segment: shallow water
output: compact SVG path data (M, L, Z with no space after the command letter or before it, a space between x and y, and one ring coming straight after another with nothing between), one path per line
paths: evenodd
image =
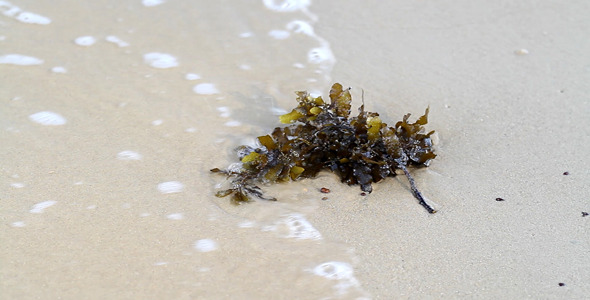
M319 298L368 296L354 275L354 256L350 247L323 239L322 235L306 217L306 213L314 210L316 195L303 185L290 187L292 197L308 200L234 207L227 200L214 197L215 186L225 181L207 171L213 167L224 167L235 160L232 148L277 125L276 117L293 103L293 91L303 87L317 94L331 82L330 73L335 60L328 43L314 32L315 17L307 1L141 1L62 1L47 3L0 1L2 33L1 73L3 84L1 91L2 156L4 160L2 189L3 251L2 286L7 298L187 298L216 299L237 297L254 299L270 295Z
M342 2L337 7L325 1L158 1L0 1L0 155L3 161L0 183L0 298L50 298L257 299L458 298L582 298L589 293L588 218L579 213L588 211L589 163L585 158L590 148L588 112L590 94L587 50L588 6L584 0L558 6L549 1L512 4L485 1ZM263 187L280 201L235 206L213 195L225 182L207 170L236 162L234 148L279 125L276 117L294 105L294 90L325 93L334 80L353 87L354 107L365 89L366 108L378 111L390 125L410 111L415 117L430 105L429 127L439 134L436 159L427 169L411 170L420 188L440 212L429 216L410 194L406 180L398 177L375 184L373 193L362 198L357 187L343 186L334 175L322 173L317 179ZM318 189L331 188L326 202Z

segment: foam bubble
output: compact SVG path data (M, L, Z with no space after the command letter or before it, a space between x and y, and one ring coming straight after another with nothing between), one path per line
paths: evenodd
M269 9L276 11L283 12L290 12L307 9L310 4L310 0L284 0L280 1L272 0L263 0L264 5Z
M118 153L116 157L120 160L140 160L142 159L142 155L136 152L130 150L126 150Z
M239 36L243 38L253 37L251 36L255 35L251 32L244 32L239 35Z
M51 20L49 18L33 13L25 11L18 7L6 1L0 1L0 10L3 15L14 18L19 21L24 23L44 25L50 24Z
M229 108L225 106L221 106L223 107L219 107L215 108L220 112L220 116L225 118L230 117L231 113Z
M46 25L51 23L51 19L48 18L34 13L28 12L22 12L15 18L19 21L25 23L33 24Z
M294 213L292 214L287 214L284 218L279 220L272 225L263 228L263 231L277 231L281 230L286 229L286 234L284 234L284 237L289 238L319 240L323 238L320 232L312 226L310 222L301 214Z
M52 68L51 67L51 72L56 73L66 73L67 71L68 70L64 67L60 66L56 66Z
M1 56L0 57L0 64L5 64L20 65L24 66L31 65L39 65L43 63L44 61L38 58L30 56L27 56L19 54L9 54Z
M15 221L17 222L13 222L12 221L11 226L14 227L18 228L25 227L25 223L22 221Z
M57 203L57 201L56 201L48 200L50 201L46 201L35 204L30 210L29 212L32 213L42 213L44 210L45 209Z
M74 43L80 46L84 46L87 47L92 45L96 43L96 38L95 38L91 36L80 36L82 37L77 37L74 41Z
M193 73L188 73L185 75L185 79L190 80L196 80L201 78L201 76L197 74Z
M49 126L54 126L63 125L67 123L67 120L62 116L56 113L48 111L42 111L37 113L36 113L29 116L30 120L39 124Z
M163 120L159 119L153 121L152 120L151 125L155 126L159 126L159 125L163 124Z
M238 224L238 227L243 228L252 228L256 226L256 223L253 221L245 220L247 221L243 221Z
M158 184L157 188L162 194L177 193L182 192L184 186L181 182L175 181L171 181L169 182L165 182Z
M181 213L172 213L174 214L170 214L166 216L168 219L173 220L180 220L184 218L184 215Z
M196 85L193 87L193 91L198 94L205 95L217 94L220 92L219 91L213 83L203 83Z
M210 239L200 239L195 242L193 246L197 251L202 252L208 252L216 250L218 246L216 242Z
M354 276L354 272L350 264L344 262L332 261L328 261L330 262L323 263L317 266L313 270L313 274L332 280L336 280L339 282L334 287L339 295L345 294L352 287L359 286L358 280Z
M110 35L104 38L108 42L116 44L119 47L128 47L129 45L130 44L113 35Z
M26 185L24 183L20 183L14 182L16 183L11 183L10 186L14 188L22 188Z
M142 4L147 7L151 7L163 4L166 1L162 0L142 0Z
M276 39L287 39L290 35L291 34L287 31L281 30L272 30L267 34L270 36Z
M231 127L236 127L241 126L242 123L238 121L234 120L230 121L227 122L223 124L226 126Z
M313 27L308 22L300 20L296 20L291 22L286 25L287 29L292 31L296 33L304 34L309 36L316 37Z
M330 62L334 60L334 57L331 50L329 48L325 47L317 47L319 48L314 48L309 51L308 54L308 62L315 64L320 64L327 61Z
M149 65L155 68L159 68L162 69L175 67L179 65L176 58L170 54L154 52L144 54L144 62Z

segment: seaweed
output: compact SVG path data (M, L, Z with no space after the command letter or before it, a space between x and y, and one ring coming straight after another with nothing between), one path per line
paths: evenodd
M435 131L425 132L424 127L428 121L429 108L413 123L409 122L410 114L406 114L395 126L389 127L380 118L378 113L365 111L364 103L360 106L356 117L350 117L352 100L349 88L344 90L340 83L335 83L329 93L330 103L326 103L321 96L314 97L305 91L296 92L298 104L291 112L280 116L280 122L290 125L275 128L270 134L258 137L258 147L240 146L237 151L240 162L238 167L225 169L213 168L212 172L224 174L231 179L231 188L217 192L216 197L230 196L234 203L250 201L252 196L262 199L276 201L275 197L265 197L257 183L271 183L315 177L321 170L327 169L337 174L343 182L349 185L359 185L364 194L372 192L372 183L376 183L388 177L396 176L396 170L401 170L409 181L412 193L429 213L437 212L426 201L418 189L413 178L408 170L408 166L425 167L436 157L430 137Z

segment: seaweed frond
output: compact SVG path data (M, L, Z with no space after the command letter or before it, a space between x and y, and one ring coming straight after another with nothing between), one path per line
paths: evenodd
M373 184L389 176L395 176L398 169L403 171L409 181L413 195L418 199L420 204L430 213L436 212L426 201L416 186L407 166L426 167L436 157L430 138L434 131L425 133L424 126L428 121L429 108L413 123L409 122L410 113L392 127L383 122L377 113L364 111L364 104L360 107L357 117L350 117L352 98L349 89L343 89L341 84L335 82L330 91L330 104L326 103L321 97L314 97L305 91L296 92L298 104L291 112L280 116L280 121L288 126L275 128L271 134L258 137L258 148L242 146L238 148L238 155L242 166L237 170L223 170L216 168L210 171L224 174L232 180L232 188L217 192L216 196L221 197L230 196L233 202L238 203L250 201L250 196L273 201L277 199L264 197L263 192L255 183L269 183L315 177L321 170L328 169L337 174L343 182L350 185L359 184L362 191L371 193Z

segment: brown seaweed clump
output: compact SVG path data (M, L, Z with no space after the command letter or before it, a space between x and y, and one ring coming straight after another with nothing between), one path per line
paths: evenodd
M428 166L431 160L435 158L430 137L435 131L425 132L422 125L427 124L428 107L423 115L414 123L407 122L411 114L407 114L391 128L380 119L378 113L364 111L364 103L359 109L359 114L355 117L350 118L351 106L350 88L344 90L341 84L335 82L330 91L330 103L326 103L321 97L314 97L304 91L296 92L299 105L289 113L280 116L280 122L292 125L275 128L271 134L258 137L259 147L240 146L237 151L241 163L241 167L224 170L215 168L210 171L224 174L232 179L232 188L217 192L216 196L223 197L230 195L236 203L249 201L251 195L267 200L277 200L265 196L256 183L271 183L315 177L322 169L328 169L337 174L343 182L350 185L359 184L362 191L371 193L373 184L389 176L395 176L398 169L404 172L409 181L413 194L430 214L436 212L426 201L417 188L407 166Z

